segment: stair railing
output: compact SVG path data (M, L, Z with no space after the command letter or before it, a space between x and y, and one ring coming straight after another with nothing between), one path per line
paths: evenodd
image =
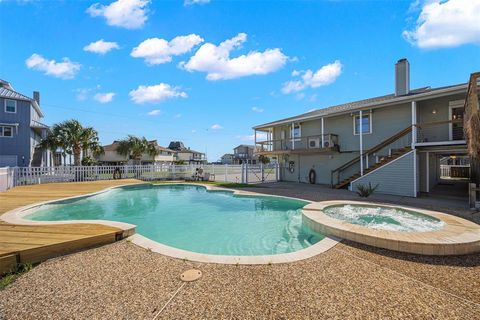
M376 152L394 144L400 141L404 137L408 135L412 130L412 126L408 126L408 127L400 131L378 144L366 151L361 155L349 161L337 168L331 171L331 188L340 183L341 179L342 173L349 169L353 166L360 162L360 160L363 156L366 170L369 166L369 157ZM399 148L408 146L411 143L405 143L402 145L398 145Z

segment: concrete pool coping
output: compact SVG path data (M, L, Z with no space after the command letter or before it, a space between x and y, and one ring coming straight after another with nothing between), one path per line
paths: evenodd
M372 204L356 201L326 201L310 203L302 209L303 213L302 218L304 223L313 230L322 234L346 239L360 243L373 246L396 251L426 255L460 255L480 252L480 226L475 223L452 215L430 210L404 206L379 203ZM395 208L415 212L436 218L445 223L444 227L439 230L424 232L410 232L379 230L349 223L329 216L322 211L329 206L348 205L377 206L389 208Z
M123 231L123 237L128 237L127 240L148 250L175 258L206 263L235 264L245 264L249 265L258 264L270 264L285 263L303 260L315 256L328 250L342 240L332 236L328 236L311 246L294 252L273 255L251 256L216 255L204 254L180 249L165 245L150 239L139 234L135 234L136 225L110 220L73 220L51 221L37 221L25 219L25 216L32 213L32 209L44 205L61 201L84 198L94 196L114 189L128 186L155 185L161 186L166 185L188 185L204 187L209 192L213 192L218 191L231 193L235 196L272 197L296 200L311 204L313 202L303 199L283 196L269 195L253 192L241 190L234 190L220 187L208 184L181 182L173 182L169 183L132 183L109 187L96 192L58 199L40 202L17 208L0 215L0 219L8 223L22 225L63 225L76 223L83 224L100 224L115 227Z

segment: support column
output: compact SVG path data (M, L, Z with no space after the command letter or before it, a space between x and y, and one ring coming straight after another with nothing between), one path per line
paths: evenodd
M292 122L291 129L291 134L292 150L296 149L295 148L295 143L294 132L295 124L296 123Z
M417 197L417 161L417 152L414 148L413 153L413 165L414 183L413 189L414 193L413 196L416 197Z
M431 191L430 190L429 174L429 152L426 152L426 191L427 193Z
M417 120L417 106L416 101L412 101L411 105L412 121L412 139L411 148L414 149L415 149L415 145L417 141L417 126L416 128Z
M324 137L324 119L322 116L321 121L321 148L324 148L325 144Z
M360 171L362 177L364 174L363 154L363 129L362 122L363 112L364 111L360 110L359 115L359 133L360 139L359 137L360 155Z

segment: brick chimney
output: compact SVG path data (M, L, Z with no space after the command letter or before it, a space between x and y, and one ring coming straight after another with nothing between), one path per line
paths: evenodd
M33 94L33 98L37 103L40 107L40 92L36 91L34 91Z
M405 58L399 60L395 65L395 96L401 96L409 94L410 88L410 66L408 60Z

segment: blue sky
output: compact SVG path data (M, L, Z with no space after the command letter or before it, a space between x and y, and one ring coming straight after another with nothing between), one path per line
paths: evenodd
M46 124L52 124L72 117L97 129L104 144L131 134L157 140L163 146L174 140L181 140L193 149L208 152L209 160L214 161L237 145L251 142L252 126L324 107L392 92L394 63L400 58L407 57L411 64L411 87L440 86L466 82L471 72L480 70L480 0L416 1L219 1L212 0L166 1L129 0L111 1L4 1L0 2L0 78L10 81L16 90L28 95L34 90L40 90Z

